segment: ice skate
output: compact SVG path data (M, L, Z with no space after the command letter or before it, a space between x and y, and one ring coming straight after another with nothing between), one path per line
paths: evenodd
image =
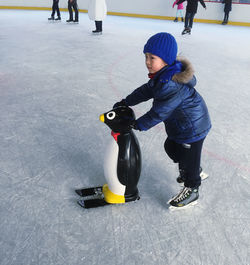
M53 21L54 20L54 16L50 16L52 17L48 18L49 21Z
M187 33L187 28L186 28L182 31L182 35L188 34Z
M190 36L191 32L191 29L190 28L186 28L182 31L182 35L189 34Z
M172 21L177 22L178 22L178 18L177 17Z
M187 206L191 206L197 204L197 200L199 196L198 189L199 188L194 188L184 187L179 193L168 201L168 202L170 205L169 209L173 210L177 209L186 208Z
M69 19L65 21L68 23L73 22L73 19Z
M62 18L58 17L54 20L57 21L61 21L61 19Z
M102 33L102 31L100 30L94 30L91 32L95 35L101 35Z
M91 32L95 35L101 35L102 33L102 21L95 21L95 23L96 29Z

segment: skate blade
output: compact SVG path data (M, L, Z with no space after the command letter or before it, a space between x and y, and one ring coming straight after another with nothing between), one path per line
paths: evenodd
M194 201L186 205L181 207L177 207L170 205L168 209L171 211L176 211L180 210L184 209L182 210L188 209L194 206L199 202L196 201L198 200Z
M85 208L85 205L84 200L79 200L77 201L78 205L79 205L84 208Z
M204 179L208 178L209 175L206 173L202 171L200 174L201 180L206 180Z

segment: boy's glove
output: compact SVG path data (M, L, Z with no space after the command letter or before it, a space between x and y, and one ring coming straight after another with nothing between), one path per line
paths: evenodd
M123 106L127 106L125 99L122 99L121 101L114 104L113 109L119 107Z

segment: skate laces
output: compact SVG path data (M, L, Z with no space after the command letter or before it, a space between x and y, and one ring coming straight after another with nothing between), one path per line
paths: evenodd
M191 192L192 194L192 189L187 187L184 187L180 192L173 200L177 202L179 202L185 199L190 196Z

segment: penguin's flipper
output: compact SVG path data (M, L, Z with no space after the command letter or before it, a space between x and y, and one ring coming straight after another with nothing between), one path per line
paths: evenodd
M127 135L122 136L124 137L119 137L118 146L119 144L119 151L117 167L117 176L121 184L125 185L125 187L128 183L128 173L130 169L130 159L129 161L130 150L131 138Z

